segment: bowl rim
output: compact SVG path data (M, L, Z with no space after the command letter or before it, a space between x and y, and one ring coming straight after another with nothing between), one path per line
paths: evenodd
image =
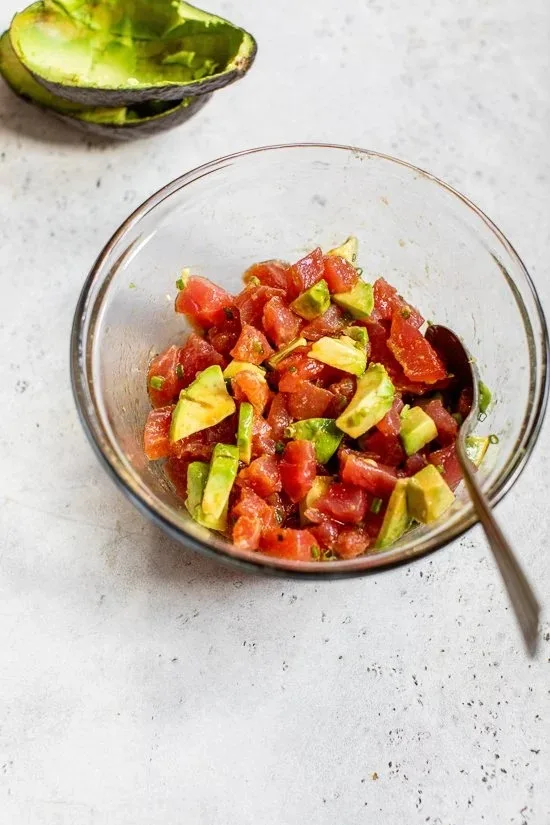
M462 193L432 174L408 162L384 153L344 144L309 142L299 142L260 146L225 155L195 167L157 190L125 219L107 242L96 259L84 283L75 309L70 340L70 368L73 396L83 428L100 461L116 484L137 508L174 539L196 551L247 571L263 572L287 577L315 579L340 578L364 575L406 563L441 548L462 535L479 521L472 507L456 520L431 538L424 537L410 547L404 546L347 560L339 560L324 564L294 561L272 557L256 552L236 550L231 544L214 545L188 533L176 520L161 512L144 494L144 489L121 463L115 451L109 447L109 438L94 400L94 394L86 377L90 367L93 335L86 337L87 321L90 313L93 320L97 317L105 291L102 287L92 301L92 292L97 283L105 285L100 276L103 265L120 240L143 218L166 199L191 183L228 163L255 154L285 150L333 149L394 163L429 179L457 198L483 222L518 265L523 275L534 305L534 314L540 327L540 363L532 364L537 355L531 352L531 377L536 373L539 379L530 385L531 403L529 415L518 437L524 445L501 471L486 494L493 507L509 492L523 471L532 453L542 426L549 396L548 366L550 359L550 348L547 323L536 288L522 260L510 242L486 214ZM515 295L533 351L531 318L521 297ZM495 258L509 284L516 284L502 264ZM93 331L93 321L88 327Z

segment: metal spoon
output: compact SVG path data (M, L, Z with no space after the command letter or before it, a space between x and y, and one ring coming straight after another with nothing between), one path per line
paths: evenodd
M529 655L534 656L537 648L540 607L532 589L522 569L492 512L488 501L476 480L474 466L467 457L465 440L477 419L478 411L478 377L474 362L459 337L445 326L433 325L426 330L426 338L442 357L451 373L455 376L460 388L472 388L472 406L470 412L460 427L456 443L456 451L463 473L463 477L478 517L482 525L497 564L519 624Z

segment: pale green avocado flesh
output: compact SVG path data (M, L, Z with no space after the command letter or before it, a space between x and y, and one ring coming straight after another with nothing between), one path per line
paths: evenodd
M397 541L406 531L410 525L411 521L408 509L407 500L407 495L408 479L398 479L395 487L389 499L383 522L378 535L376 543L376 548L381 549L388 547Z
M35 80L31 73L22 64L15 53L11 44L9 32L5 32L0 38L0 72L14 93L25 100L38 106L48 109L57 114L80 122L105 126L135 128L152 121L161 119L179 110L191 108L198 98L188 98L178 103L167 101L149 101L129 107L92 107L66 100L55 95Z
M71 98L71 90L104 92L107 105L108 92L116 92L130 102L156 97L176 99L217 88L245 73L254 58L256 46L251 35L227 21L178 0L104 0L100 3L89 0L44 0L30 6L15 16L11 24L10 37L18 58L43 84L54 84L60 95Z
M329 418L312 418L296 421L285 429L285 437L293 439L299 439L311 441L314 445L317 461L321 464L326 464L334 454L338 448L344 436L343 432L338 429L334 420Z

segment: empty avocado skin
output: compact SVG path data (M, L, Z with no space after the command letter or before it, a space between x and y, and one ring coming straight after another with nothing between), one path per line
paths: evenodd
M361 436L369 429L380 421L392 406L395 395L395 388L384 366L380 364L370 364L365 373L358 379L356 391L350 402L336 421L336 425L344 432L354 438Z
M338 448L343 438L343 433L337 428L333 419L327 418L312 418L298 421L290 425L285 432L285 437L311 441L314 445L317 461L322 464L326 464Z
M376 541L376 548L382 549L387 547L394 543L405 533L409 526L411 521L408 510L407 501L407 493L408 479L398 479L398 480L389 500L383 522Z
M145 137L172 128L189 119L205 105L211 95L196 96L174 104L148 102L129 109L125 107L90 107L75 103L56 96L36 81L19 60L13 50L8 31L0 37L0 72L8 85L19 98L43 109L58 119L84 133L93 134L112 140L122 141Z
M248 33L224 19L208 13L180 0L104 0L100 3L90 0L44 0L28 7L14 17L10 29L13 46L20 60L44 86L57 96L89 106L127 106L151 100L166 101L210 93L242 77L252 65L257 48L254 38Z
M413 407L402 410L401 417L400 437L407 455L409 456L421 450L424 446L437 437L437 428L432 418L420 407Z
M365 319L369 318L374 307L374 295L372 285L360 279L349 292L337 293L332 296L335 303L348 312L356 319Z
M456 498L434 465L430 464L408 479L407 492L407 504L411 517L422 523L429 523L436 520L451 506Z
M307 320L312 320L323 314L330 307L330 293L326 281L320 280L304 292L290 304L291 309L303 318Z

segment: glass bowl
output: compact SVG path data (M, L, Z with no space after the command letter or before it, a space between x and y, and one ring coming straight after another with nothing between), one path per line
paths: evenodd
M543 418L547 393L548 337L543 313L530 277L512 246L490 220L462 195L424 171L390 157L352 147L308 144L259 148L215 160L180 177L151 197L124 222L102 251L86 281L76 309L71 344L72 381L76 403L87 434L111 476L139 510L185 546L252 569L311 577L361 574L435 550L470 528L477 520L466 493L459 489L455 505L438 523L415 528L388 550L347 560L328 562L296 562L240 550L192 521L156 461L149 464L142 450L142 432L149 408L145 378L150 357L173 343L182 343L189 329L183 316L174 313L175 281L185 266L236 293L242 288L241 274L252 262L273 258L295 260L317 245L327 250L351 234L359 237L359 263L369 281L382 274L430 319L456 330L476 358L482 379L493 391L495 400L477 431L498 436L479 472L483 490L494 505L512 487L533 449Z

